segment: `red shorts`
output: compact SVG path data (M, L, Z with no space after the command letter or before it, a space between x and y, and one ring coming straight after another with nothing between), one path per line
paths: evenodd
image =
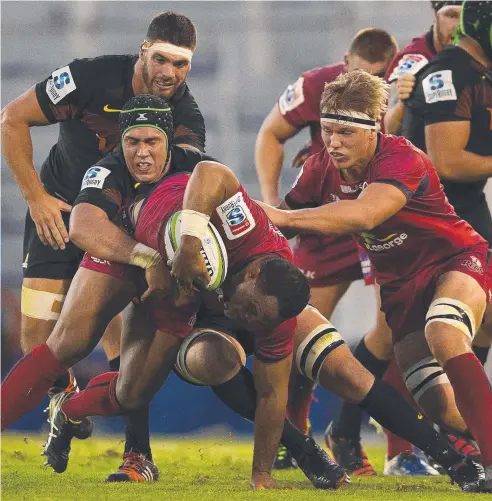
M371 266L366 254L360 255L358 247L352 236L328 237L320 237L312 235L298 237L293 251L295 264L308 278L311 286L320 287L355 281L363 278L367 286L374 283Z
M150 297L146 300L145 305L149 312L158 330L163 331L175 337L184 338L189 335L194 325L199 305L199 300L195 303L180 307L176 307L173 300L164 300ZM139 295L145 291L146 285L144 274L144 270L135 266L117 263L113 263L106 260L101 260L86 253L81 262L80 267L108 275L119 279L125 281L133 282L137 288Z
M387 323L392 332L393 344L397 343L410 333L424 330L427 312L433 299L438 278L446 272L457 271L467 274L476 280L478 285L485 291L488 302L489 298L489 286L492 282L492 265L487 266L487 250L485 246L477 246L453 257L442 263L424 268L417 274L407 281L396 284L385 284L381 286L381 309L385 314ZM482 269L476 265L477 257L486 269Z

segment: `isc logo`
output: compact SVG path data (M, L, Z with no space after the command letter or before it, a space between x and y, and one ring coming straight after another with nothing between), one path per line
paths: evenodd
M54 84L57 89L63 89L63 88L67 83L67 86L71 82L69 73L65 72L64 72L59 75L55 76L54 76L53 80Z

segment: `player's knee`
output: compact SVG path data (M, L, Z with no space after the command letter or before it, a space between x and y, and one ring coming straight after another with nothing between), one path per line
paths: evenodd
M437 335L435 334L441 331L442 335L447 335L448 327L450 326L460 331L468 338L472 340L476 332L475 319L472 309L465 303L459 300L451 298L441 297L432 302L426 315L425 332L426 339L429 341ZM441 327L440 331L435 329Z
M38 290L23 286L21 296L21 312L23 316L22 320L21 337L21 346L24 353L29 353L33 348L46 341L59 317L66 296L63 294L59 294Z
M297 349L296 354L296 365L299 373L307 377L313 381L317 382L324 362L330 353L337 348L345 343L341 336L332 324L327 322L319 325L309 333Z
M228 381L237 374L246 361L246 356L243 348L234 338L222 332L211 329L197 329L187 338L179 350L175 367L180 376L187 381L193 384L215 386L220 385Z
M419 361L404 372L403 377L407 387L417 403L420 401L424 394L433 388L437 389L437 385L450 384L448 377L437 360L431 357L427 357Z

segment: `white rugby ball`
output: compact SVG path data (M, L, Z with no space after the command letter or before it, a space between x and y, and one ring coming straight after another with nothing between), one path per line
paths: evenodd
M227 252L222 238L213 224L209 221L208 226L202 241L201 253L205 261L205 264L210 277L210 282L205 287L201 282L194 284L198 287L213 291L220 287L223 283L227 275L228 263ZM166 225L164 239L166 253L169 260L173 259L177 248L181 239L181 210L171 216Z

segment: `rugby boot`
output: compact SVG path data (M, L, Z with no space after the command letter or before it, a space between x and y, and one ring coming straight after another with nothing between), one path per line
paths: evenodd
M351 483L345 470L331 459L327 453L320 447L316 443L312 437L306 437L303 449L300 453L292 453L293 456L298 466L316 489L333 490L338 489L344 482Z
M376 472L370 463L364 450L361 445L360 440L356 440L343 438L333 437L332 432L332 423L330 423L325 432L325 442L336 462L350 474L360 476L376 476Z
M391 459L386 458L383 474L385 475L398 476L437 476L441 474L429 464L421 457L412 452L405 452L399 454Z
M280 444L278 448L276 456L274 460L272 468L276 470L289 469L293 468L297 468L297 465L291 454L286 447Z
M44 450L42 454L47 457L45 464L50 466L56 473L63 473L67 467L71 445L71 441L74 436L74 427L80 423L69 420L61 409L63 403L75 393L73 392L68 393L63 392L53 396L50 401L49 408L49 416L48 421L50 425L50 429L47 442L44 445Z
M477 463L481 463L481 454L475 441L468 437L454 433L450 433L444 432L444 434L456 451L470 458Z
M159 476L159 471L155 464L151 460L147 459L144 455L132 452L123 454L123 462L115 473L110 474L106 479L106 482L153 482L158 480Z
M93 423L91 419L86 418L77 423L73 423L73 434L75 438L82 440L89 438L92 434L93 430ZM80 390L76 379L71 369L69 369L68 372L70 378L68 386L64 387L55 386L51 387L48 394L51 399L55 395L62 393L78 393ZM47 407L44 412L48 412L50 407Z
M461 461L452 466L447 469L447 472L453 483L457 483L461 488L463 492L486 492L486 485L485 474L483 466L475 462L471 459L469 457L463 456Z
M485 476L484 483L483 483L481 488L481 492L487 492L492 493L492 465L485 467L485 472L484 470Z

